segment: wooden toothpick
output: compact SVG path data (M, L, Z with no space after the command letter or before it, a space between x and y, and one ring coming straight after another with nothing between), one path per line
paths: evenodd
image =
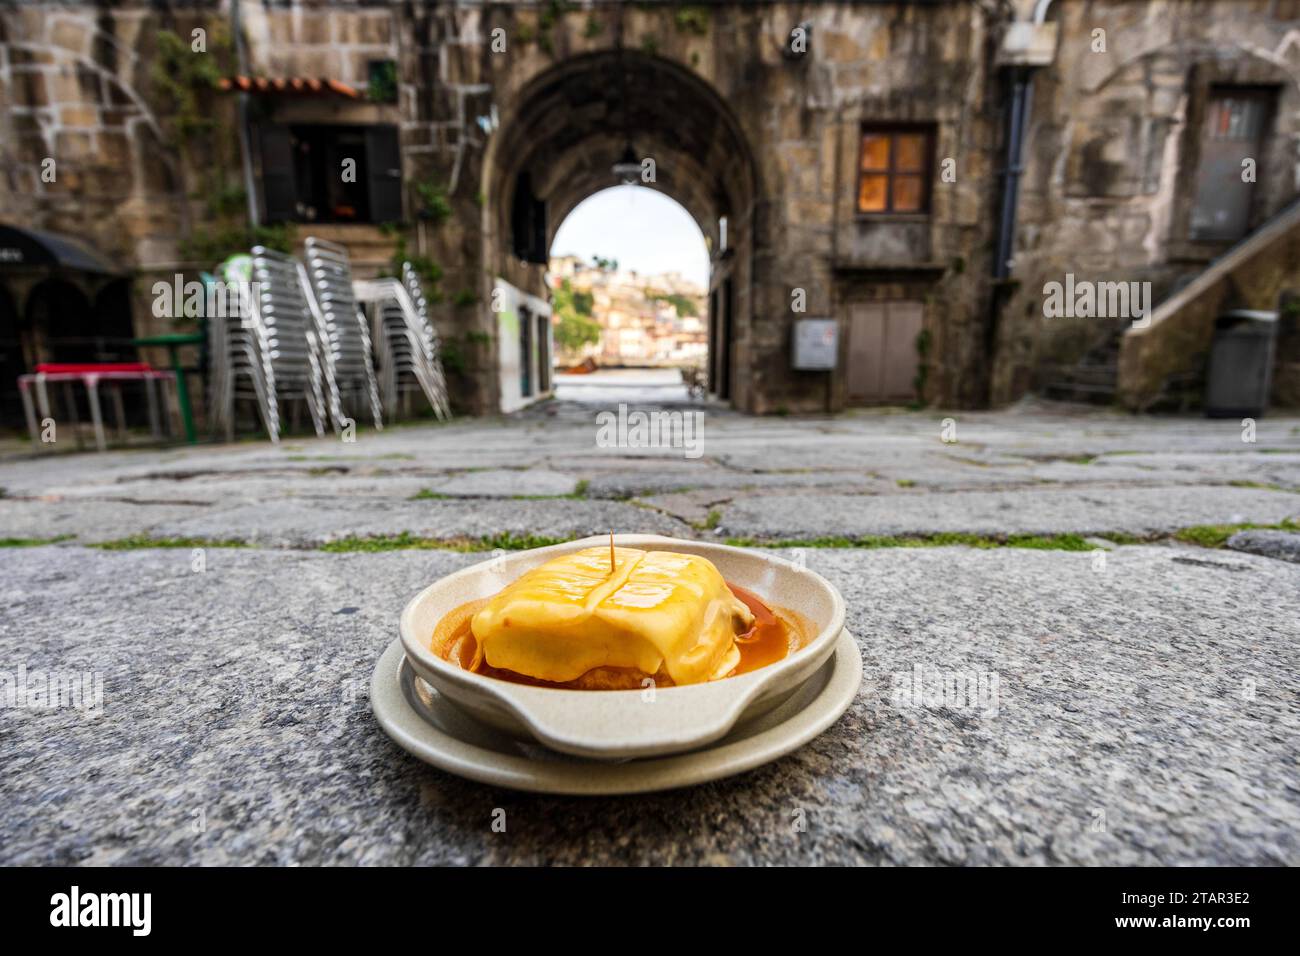
M614 538L612 530L610 532L610 574L615 573L615 555Z

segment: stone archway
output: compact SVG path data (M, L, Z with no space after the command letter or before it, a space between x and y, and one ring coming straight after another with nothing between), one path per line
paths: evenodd
M38 346L46 361L61 362L88 362L103 361L102 348L97 342L98 330L92 314L91 298L79 284L67 278L51 277L43 280L33 287L27 298L26 311L26 326L37 331L39 338Z
M483 263L488 285L499 277L529 295L545 297L545 255L562 220L583 199L618 182L610 171L630 144L637 159L653 159L655 180L642 185L662 191L682 205L696 221L710 246L710 388L740 408L750 404L750 360L755 250L760 247L756 214L762 191L754 155L733 111L708 83L681 65L642 51L611 50L570 58L538 75L514 96L489 144L483 168L482 195L490 197L483 214ZM520 237L521 222L531 224L536 236ZM719 222L726 219L726 249L722 249ZM535 218L526 214L530 202Z

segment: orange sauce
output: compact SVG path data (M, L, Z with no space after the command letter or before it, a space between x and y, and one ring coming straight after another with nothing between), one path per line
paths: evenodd
M626 668L597 668L574 681L559 683L539 680L507 670L492 667L484 660L475 661L479 651L471 627L473 617L491 598L484 598L461 605L443 617L436 626L431 639L431 649L444 659L481 675L528 685L573 689L641 689L645 674ZM728 582L728 587L737 598L747 605L754 617L754 622L749 630L735 638L742 659L728 677L747 673L780 660L806 645L816 632L810 621L792 610L768 605L752 591ZM672 686L672 680L662 670L653 677L656 686Z

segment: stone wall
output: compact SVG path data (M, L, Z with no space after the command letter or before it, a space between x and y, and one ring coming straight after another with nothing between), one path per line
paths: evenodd
M845 318L857 303L898 298L920 301L931 343L923 398L939 405L967 407L1013 401L1039 382L1045 364L1071 361L1108 332L1094 322L1043 319L1043 285L1071 273L1096 280L1149 279L1160 299L1224 250L1186 239L1199 125L1208 89L1218 83L1259 84L1277 90L1275 123L1260 160L1255 220L1262 224L1294 195L1300 117L1300 3L1223 0L1056 0L1047 17L1059 27L1055 60L1037 70L1010 283L992 283L1007 93L996 57L1012 8L978 2L631 4L601 2L452 5L243 1L240 6L253 74L331 76L364 91L371 59L398 62L397 103L259 100L259 109L278 119L393 123L399 126L409 225L400 237L372 226L317 226L317 233L348 243L362 275L386 267L398 243L441 267L436 311L465 410L492 411L499 391L491 290L498 275L525 291L541 292L542 270L510 255L511 152L545 144L552 236L562 214L608 180L606 150L624 137L607 112L583 118L524 115L547 83L612 106L599 72L579 67L622 50L663 65L663 95L728 130L728 151L652 118L635 134L661 159L661 188L685 204L713 243L715 286L729 281L735 300L733 403L754 412L835 410L847 404L846 351L835 373L795 373L788 368L793 294L802 289L807 315ZM220 33L230 22L228 2L28 6L0 9L0 200L7 219L80 235L148 280L209 265L186 258L184 239L214 225L201 193L214 167L238 174L232 96L204 96L220 132L200 147L178 144L175 109L152 79L159 31ZM855 210L857 151L862 123L921 122L933 128L936 164L950 159L955 178L935 180L928 216L861 217ZM444 188L453 214L442 223L416 217L416 185L426 181ZM606 122L604 136L564 149L560 136ZM806 55L783 50L793 26L811 27ZM718 215L727 215L733 248L717 256ZM163 331L139 294L138 331ZM55 182L39 179L46 157L58 163ZM1105 30L1105 52L1092 49L1097 29Z
M0 200L6 219L80 236L124 265L146 268L175 262L175 241L185 227L188 211L177 158L149 88L154 35L165 20L142 7L102 14L92 7L23 6L0 11L0 159L5 173L0 179ZM200 15L165 19L178 30L207 21ZM44 175L46 160L53 160L53 177Z
M193 323L154 317L150 289L154 281L192 270L179 251L180 242L203 218L203 203L189 198L198 181L175 145L175 133L155 93L152 71L155 67L157 32L164 27L186 37L196 26L210 29L221 24L202 8L163 12L142 4L114 10L80 5L28 5L0 10L0 213L6 222L70 234L92 246L134 277L130 295L136 336L189 330ZM45 358L43 329L30 330L22 348L32 361ZM10 293L20 313L36 279L16 280ZM92 298L103 281L95 277L70 276L72 283ZM213 164L221 156L237 161L232 143L223 151L204 149L204 164ZM206 103L205 112L229 124L228 103ZM169 363L165 350L145 350L144 358L162 367ZM193 398L202 407L197 385Z
M1056 1L1048 14L1060 27L1055 62L1037 72L1012 272L1016 287L998 321L990 398L994 404L1012 401L1036 383L1036 371L1050 364L1070 362L1113 332L1113 325L1090 319L1044 319L1044 284L1071 274L1091 281L1150 280L1157 304L1227 250L1228 243L1194 242L1189 237L1189 214L1194 196L1200 132L1208 91L1215 84L1257 85L1276 91L1273 125L1260 157L1252 227L1261 226L1297 193L1296 157L1300 148L1300 3L1245 3L1204 0L1153 0L1149 3ZM1104 31L1105 51L1095 50L1097 29Z

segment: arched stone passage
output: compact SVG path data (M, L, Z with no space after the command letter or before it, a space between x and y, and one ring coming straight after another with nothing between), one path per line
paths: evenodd
M522 89L490 142L484 164L482 193L490 198L483 216L483 261L489 283L497 276L531 295L546 296L543 261L528 262L519 253L520 208L531 198L545 221L533 246L548 250L561 221L583 199L618 182L610 171L630 144L637 159L653 159L655 180L642 185L660 190L681 204L694 217L711 248L710 338L711 390L742 408L749 402L748 350L751 321L754 250L760 246L755 213L762 192L753 153L732 110L705 81L679 65L647 53L619 50L576 56L544 72ZM722 248L718 222L726 218L726 249ZM522 187L532 193L521 202L517 194Z
M134 334L130 301L131 287L128 279L117 279L104 284L54 275L37 283L27 296L25 310L25 327L38 333L35 348L40 360L56 362L92 362L130 360L135 359L135 348L129 343Z
M101 360L95 345L96 328L91 314L90 299L75 283L59 278L50 278L42 281L31 290L26 304L27 326L39 330L40 338L39 346L47 361L62 362L92 362Z

